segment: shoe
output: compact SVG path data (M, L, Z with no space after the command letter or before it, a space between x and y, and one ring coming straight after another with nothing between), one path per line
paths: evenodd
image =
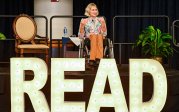
M90 66L94 66L94 60L90 60L89 63Z
M100 61L100 59L96 59L96 65L99 65Z

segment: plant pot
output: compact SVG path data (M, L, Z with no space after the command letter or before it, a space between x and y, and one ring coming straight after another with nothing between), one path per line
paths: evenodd
M154 57L151 58L161 63L162 65L163 61L162 57L158 56Z

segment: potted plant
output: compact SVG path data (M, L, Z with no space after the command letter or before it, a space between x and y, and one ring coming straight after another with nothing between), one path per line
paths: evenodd
M4 34L2 33L0 33L0 40L5 40L6 38Z
M153 26L149 26L143 30L139 36L139 37L136 41L136 42L133 47L137 46L141 46L142 48L142 52L144 55L148 55L152 58L157 60L162 63L162 58L165 57L171 56L173 53L173 49L170 43L170 42L172 38L172 36L170 34L166 33L162 33L160 29L156 28Z

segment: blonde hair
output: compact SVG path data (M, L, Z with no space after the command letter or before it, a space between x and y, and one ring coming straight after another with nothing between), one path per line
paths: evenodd
M96 4L94 3L90 3L90 5L89 3L85 9L85 14L83 14L89 17L90 15L90 11L91 7L96 7L98 9ZM99 10L97 14L98 16L99 12Z

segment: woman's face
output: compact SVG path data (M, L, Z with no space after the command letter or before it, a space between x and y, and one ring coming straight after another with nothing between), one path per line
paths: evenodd
M98 15L98 11L97 7L93 6L90 8L90 13L89 11L90 17L96 17Z

